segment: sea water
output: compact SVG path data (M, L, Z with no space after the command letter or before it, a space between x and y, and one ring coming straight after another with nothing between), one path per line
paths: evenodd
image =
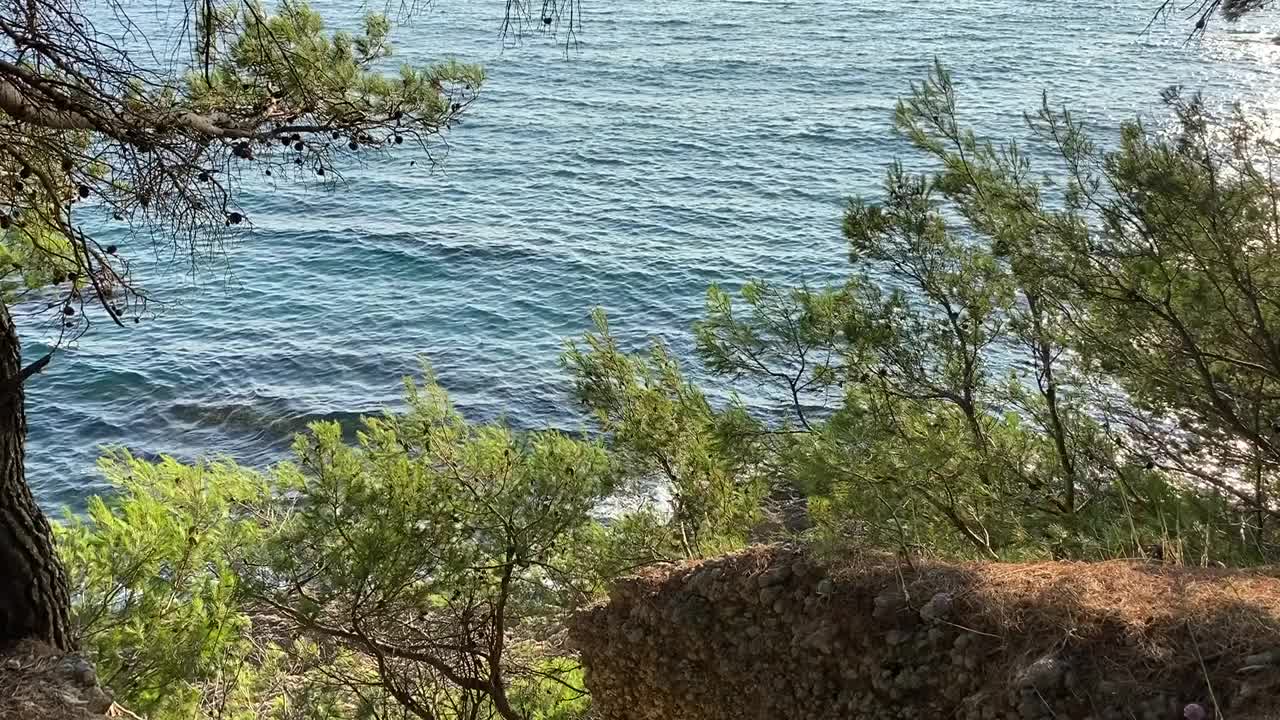
M1237 26L1214 25L1203 39L1187 41L1192 21L1177 17L1148 26L1157 2L1082 0L920 0L892 4L838 0L749 1L735 0L581 0L583 24L572 43L565 32L504 43L501 0L438 0L394 36L399 59L421 63L448 57L485 64L489 77L481 98L448 138L448 156L438 165L405 148L346 161L341 183L255 182L240 199L253 228L193 277L186 263L152 253L142 238L100 236L150 264L142 280L161 311L141 324L118 329L99 317L92 331L29 383L29 477L46 505L75 504L104 486L93 466L102 446L123 446L140 455L225 456L256 467L286 456L290 438L315 419L355 420L399 405L401 377L418 372L424 358L461 408L474 419L502 419L519 427L585 428L556 361L564 338L588 330L593 306L607 308L614 329L634 348L656 338L686 357L707 285L758 278L815 284L837 280L848 271L838 223L846 197L876 195L888 163L920 157L890 131L893 103L939 59L954 72L963 119L988 138L1026 137L1021 114L1038 106L1042 93L1075 111L1106 145L1122 121L1139 115L1162 123L1159 91L1174 83L1263 113L1280 102L1280 21L1264 15ZM134 18L160 58L183 18L159 3L142 3ZM27 359L44 353L51 336L34 304L21 310ZM338 25L356 21L358 4L327 0L314 5Z

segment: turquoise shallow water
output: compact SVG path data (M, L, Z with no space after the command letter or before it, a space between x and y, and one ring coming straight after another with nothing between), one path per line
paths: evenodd
M29 477L46 504L74 503L102 486L92 466L102 444L123 444L141 454L222 454L258 466L284 456L290 436L314 418L352 419L397 404L400 378L427 357L460 406L479 419L504 416L516 425L579 428L556 361L562 338L585 330L591 307L602 304L630 342L658 336L684 351L707 284L757 277L814 283L836 278L846 269L838 221L845 196L876 193L886 163L908 150L888 130L893 100L938 57L953 68L967 116L984 134L1021 135L1021 112L1036 107L1042 90L1079 111L1105 140L1133 112L1158 113L1158 91L1175 82L1264 110L1280 101L1280 50L1260 28L1280 28L1272 17L1186 45L1184 22L1142 32L1154 3L1087 0L918 0L893 6L837 0L750 2L725 0L583 1L586 23L575 51L536 38L504 51L498 34L501 0L437 0L433 11L396 36L401 57L421 61L449 54L486 64L491 80L469 119L450 137L450 156L437 171L405 152L345 168L346 185L259 186L244 200L256 230L228 251L227 263L191 282L179 268L147 276L149 290L171 303L157 319L122 330L102 324L31 384ZM163 39L176 16L155 8L139 16L154 38ZM353 18L350 5L330 0L316 5L333 18ZM45 331L29 320L27 354L34 358ZM139 247L120 237L126 253Z

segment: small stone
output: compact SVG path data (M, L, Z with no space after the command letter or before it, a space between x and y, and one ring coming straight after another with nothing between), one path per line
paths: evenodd
M1244 660L1245 666L1270 665L1280 665L1280 650L1274 650L1248 656Z
M1207 714L1204 708L1197 703L1188 703L1183 709L1183 718L1186 720L1205 720Z
M1040 658L1020 672L1016 679L1017 686L1021 688L1033 688L1040 692L1051 691L1061 687L1067 669L1066 664L1059 659L1051 655L1047 655Z
M759 587L763 588L781 584L787 581L791 575L791 569L787 565L766 570L756 578L756 582Z
M816 649L826 654L831 654L833 650L833 644L835 633L834 627L828 626L824 626L817 629L806 638L805 645Z
M941 592L934 595L919 611L921 618L927 622L932 622L946 618L950 613L952 609L953 597L950 593Z
M1024 699L1019 705L1018 710L1018 716L1023 720L1038 720L1043 710L1043 703L1033 697Z
M75 680L86 687L97 686L97 679L96 672L92 665L84 659L76 657L72 662L71 667L72 675Z
M829 578L823 578L818 584L816 590L817 594L825 596L830 595L834 592L834 582Z
M87 690L85 697L87 704L87 710L91 713L101 715L106 713L113 706L113 700L111 695L103 689L95 685Z
M905 604L905 599L900 593L895 590L888 590L877 595L874 601L875 608L873 612L873 616L878 619L887 619L892 617L897 614Z

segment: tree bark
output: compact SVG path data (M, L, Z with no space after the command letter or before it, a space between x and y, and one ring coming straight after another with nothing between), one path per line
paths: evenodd
M25 478L25 453L26 427L20 345L16 329L7 307L0 303L0 400L0 646L28 638L40 640L62 650L74 649L70 620L70 603L66 575L55 551L51 526L32 496Z

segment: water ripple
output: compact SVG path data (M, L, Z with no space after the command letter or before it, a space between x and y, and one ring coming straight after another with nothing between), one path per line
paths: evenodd
M249 464L265 464L285 454L291 435L318 418L353 425L360 414L398 406L398 381L427 357L460 406L478 418L504 417L516 425L582 428L556 364L561 338L585 330L592 306L606 306L619 333L634 346L659 337L684 352L707 284L760 276L793 282L832 281L846 272L838 219L845 196L878 193L885 164L909 151L889 128L894 103L938 56L952 68L961 89L963 118L986 137L1024 136L1020 113L1036 107L1045 89L1104 137L1135 111L1155 112L1159 90L1178 81L1220 100L1268 108L1279 95L1278 48L1260 30L1275 18L1258 18L1240 34L1218 28L1202 43L1186 44L1183 24L1141 33L1153 3L924 0L890 6L833 0L756 1L668 0L658 3L588 2L583 44L566 58L562 44L535 42L501 52L492 2L448 1L400 38L400 59L423 62L450 53L487 64L491 83L469 120L453 135L447 164L437 172L405 155L374 157L345 168L346 186L250 186L247 200L256 231L232 248L225 267L190 286L180 269L147 278L152 292L174 303L157 320L124 330L103 325L31 384L29 469L36 490L47 503L75 502L101 485L92 467L100 445L124 444L141 454L225 454ZM313 3L329 17L356 19L354 5L329 0ZM30 316L23 323L32 356L48 333Z

